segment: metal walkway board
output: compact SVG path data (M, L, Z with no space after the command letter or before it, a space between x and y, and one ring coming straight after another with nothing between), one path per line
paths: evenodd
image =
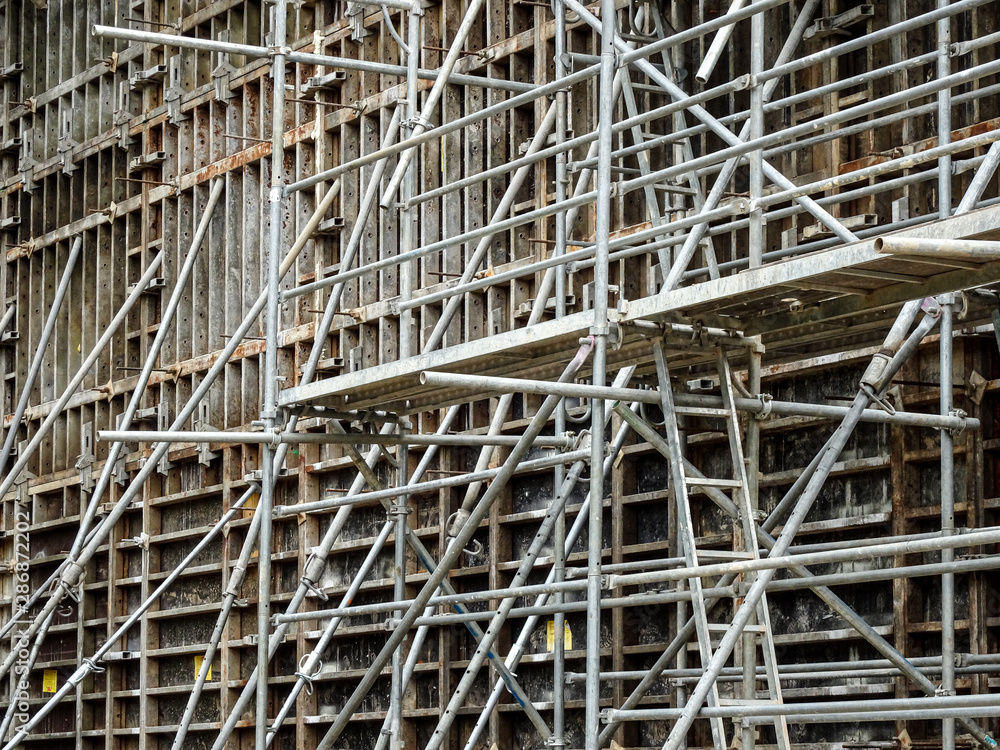
M1000 261L977 264L893 256L875 251L874 238L798 257L629 302L627 310L620 314L622 345L608 352L609 367L649 363L647 339L630 322L702 323L760 336L767 349L797 347L799 355L819 353L816 347L845 345L838 331L855 338L888 328L897 307L908 300L1000 281ZM449 391L420 383L420 373L428 370L538 379L555 379L582 338L589 333L593 320L591 312L582 312L432 352L284 390L280 395L280 405L313 404L352 409L381 408L405 414L470 400L475 396L466 390ZM1000 206L993 206L903 232L899 236L927 239L1000 239Z

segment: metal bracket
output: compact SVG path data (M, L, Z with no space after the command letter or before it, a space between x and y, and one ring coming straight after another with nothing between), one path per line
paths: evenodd
M19 215L17 214L0 219L0 231L7 231L16 232L21 222Z
M33 129L29 128L27 129L22 129L21 136L23 140L23 145L17 167L23 186L22 190L26 193L30 194L34 189L36 185L34 178L35 169L38 166L33 157Z
M0 345L8 345L13 346L15 341L19 340L19 332L15 329L6 331L0 334Z
M95 462L95 458L93 452L93 422L86 422L81 429L81 438L82 452L75 463L75 467L78 471L81 492L90 493L93 489L95 483L93 477L92 467Z
M198 431L214 431L217 429L209 423L210 408L210 403L203 401L198 403L198 418L194 423L194 429ZM222 454L210 451L208 443L198 443L198 463L204 466L209 466L212 460L217 458Z
M149 535L144 532L135 537L122 539L122 543L126 545L132 545L145 550L149 550Z
M833 16L817 19L805 32L803 39L821 39L836 34L847 34L846 28L863 21L874 15L874 4L864 4L850 9L842 13Z
M113 470L113 475L116 483L120 486L124 486L128 484L129 479L126 467L126 462L125 455L120 451Z
M166 78L168 71L168 66L161 63L153 66L145 70L138 70L130 76L128 81L130 88L135 89L148 85L162 82Z
M14 62L0 70L0 82L12 79L18 77L22 74L25 65L21 62Z
M346 80L346 72L341 70L318 76L313 76L308 78L305 85L302 90L303 95L313 94L318 90L337 90L343 85Z
M216 100L226 105L235 95L230 86L232 78L237 72L235 68L229 63L229 53L219 53L219 64L212 70L211 74L215 91ZM231 37L229 29L225 29L218 37L218 41L229 42Z
M351 35L352 41L359 41L373 33L365 28L364 24L365 8L360 3L348 2L346 7L345 14L351 26Z
M119 661L125 661L139 658L139 652L124 650L126 651L114 651L106 653L103 658L104 662Z
M70 174L79 167L73 160L73 151L78 145L73 138L74 125L76 121L76 115L75 110L71 107L61 110L60 115L60 133L58 141L57 150L63 174Z
M157 404L157 428L161 431L168 431L170 427L170 422L167 401L162 401ZM158 473L165 476L170 469L175 465L167 459L169 451L166 451L158 463L157 468Z
M126 80L119 83L117 106L113 114L113 121L114 125L118 130L118 146L123 149L126 149L137 141L129 132L129 125L132 115L130 111L131 88Z
M181 69L182 59L180 55L175 55L168 60L169 86L164 95L169 120L172 125L176 125L185 120L191 119L191 115L183 113L181 108L182 98L185 92L181 84Z
M140 156L134 157L129 164L129 173L141 171L148 168L152 168L161 165L166 159L168 154L164 151L155 151Z

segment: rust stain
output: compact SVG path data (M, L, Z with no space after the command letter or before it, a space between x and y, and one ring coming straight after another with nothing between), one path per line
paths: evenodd
M890 160L890 156L880 155L870 155L850 162L846 162L841 165L838 171L841 175L886 162ZM899 155L902 156L901 152Z
M267 156L271 153L271 143L260 143L242 151L214 162L199 170L188 174L181 178L182 189L207 181L218 175L222 175L228 172L246 165Z
M892 155L888 156L883 153L869 155L849 162L845 162L840 166L839 174L845 174L910 154L920 153L937 147L939 141L937 137L922 139L907 147L898 146L892 150ZM995 118L951 131L951 143L987 133L1000 128L1000 118Z

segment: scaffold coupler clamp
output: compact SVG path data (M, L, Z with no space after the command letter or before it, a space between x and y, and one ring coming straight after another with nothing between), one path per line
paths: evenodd
M626 62L624 60L624 53L616 48L609 54L612 54L614 58L614 71L616 72L626 66Z
M387 516L390 518L397 518L400 516L407 516L413 513L413 508L406 505L397 503L390 505L387 509Z
M585 429L576 435L572 448L573 451L590 450L591 446L592 435L590 431Z
M298 669L293 675L304 682L307 695L313 695L313 682L318 676L323 666L322 660L317 660L316 664L311 672L306 672L304 667L303 662L308 660L310 654L304 654L298 663Z
M755 211L759 211L760 207L757 200L751 200L745 197L740 196L732 200L730 207L734 215L749 215Z
M303 574L300 580L301 584L306 587L308 591L312 593L324 602L330 599L323 590L316 586L314 582L319 580L326 567L326 561L325 557L320 557L313 549L309 555L305 564Z
M485 548L479 540L471 539L472 548L464 548L462 552L471 557L476 557L481 556Z
M404 128L412 130L414 128L418 126L422 127L425 131L433 129L433 124L421 114L418 114L413 117L405 119L402 124Z
M940 300L934 297L925 297L921 304L921 311L925 314L930 315L936 319L940 317L941 313L941 305L950 303L949 295L940 295Z
M548 739L545 740L545 745L549 747L565 747L565 738L555 735L551 735Z
M233 596L234 600L238 601L238 597L246 574L246 567L236 565L231 574L229 584L224 593Z
M68 683L78 687L82 682L90 673L89 667L88 667L86 662L89 660L84 660L84 662L68 679Z
M324 602L329 601L329 598L325 591L324 591L310 580L302 577L301 582L309 592Z
M62 590L65 596L69 597L74 603L79 603L81 599L80 589L83 581L84 571L82 567L74 561L69 563L60 575L59 579L55 582L55 586ZM65 609L59 613L65 615Z
M621 323L617 316L613 319L609 318L607 329L608 341L613 351L617 351L621 348L624 338Z
M766 420L770 416L772 409L772 398L771 394L761 393L756 396L756 399L760 401L761 407L760 411L754 413L754 418L760 421Z
M88 667L91 673L97 674L105 672L106 668L99 666L93 658L87 657L82 660L82 664Z
M969 311L969 294L964 290L957 292L953 294L958 298L955 303L956 305L960 299L961 305L960 309L956 310L956 317L960 320L964 320L967 318Z
M896 409L891 403L880 395L874 386L867 382L861 382L860 387L861 391L865 393L869 398L873 402L881 409L891 416L896 414Z
M949 428L949 433L954 437L959 437L964 433L967 427L967 413L961 409L954 409L949 412L949 416L959 419L961 422L959 426L951 428Z
M461 532L471 515L471 513L463 508L458 510L449 517L447 535L453 538L457 536Z
M874 354L860 381L860 388L870 395L881 386L884 374L894 354L894 350L887 348L882 348Z
M706 333L704 329L704 323L700 320L692 320L692 328L691 343L699 346L700 347L706 347L707 345Z
M61 587L71 596L74 596L73 591L82 581L84 573L84 569L76 561L72 561L67 564L65 568L61 573L57 583Z

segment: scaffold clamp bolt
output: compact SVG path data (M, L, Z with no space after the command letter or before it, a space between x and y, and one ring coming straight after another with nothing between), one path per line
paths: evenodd
M772 398L771 394L761 393L757 395L757 397L761 404L761 411L754 413L754 418L761 421L765 420L770 416L772 409Z
M954 409L949 412L949 416L959 419L961 422L959 426L949 429L949 433L954 437L957 437L963 434L967 426L966 420L968 415L963 409Z

